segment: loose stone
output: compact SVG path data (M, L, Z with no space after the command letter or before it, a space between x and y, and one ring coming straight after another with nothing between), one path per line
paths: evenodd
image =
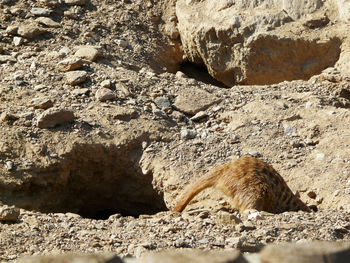
M17 62L17 60L11 56L9 55L0 55L0 64L10 62Z
M171 103L167 97L157 97L154 101L157 106L158 107L163 110L170 108L171 104Z
M7 161L5 164L5 166L6 170L11 171L13 169L13 165L14 166L12 161Z
M52 11L46 8L33 8L29 11L33 14L37 16L48 16L50 15Z
M325 156L325 154L323 153L320 153L316 154L316 159L319 160L324 160Z
M25 40L21 37L17 37L17 36L13 38L13 42L15 46L20 46L24 41Z
M101 55L98 49L94 48L95 47L83 46L85 47L80 47L75 53L74 55L78 57L79 57L92 61L94 61Z
M197 131L195 130L187 129L183 129L182 131L181 129L180 137L181 135L181 139L186 139L184 140L190 139L194 139L196 137L197 133Z
M80 89L74 89L72 92L73 95L78 96L86 95L89 91L89 89L87 88L82 88Z
M65 0L65 3L68 5L84 5L86 4L86 0Z
M101 101L101 102L109 100L112 100L116 98L116 96L115 92L107 88L99 88L96 92L95 96L97 100Z
M41 1L44 5L52 7L55 7L61 4L59 3L62 1L56 0L40 0L40 3Z
M81 68L87 61L81 58L77 57L69 57L59 62L57 66L58 70L63 72L72 71Z
M114 40L114 43L123 48L127 47L128 46L128 42L124 40L119 39L115 39L117 40Z
M66 123L74 121L75 116L74 115L73 111L65 109L59 108L51 108L46 110L38 117L37 124L38 128L50 128Z
M204 118L208 117L208 113L205 111L201 111L197 113L192 117L190 119L193 121L198 121Z
M66 83L70 85L76 85L81 83L85 81L87 77L87 72L83 71L69 71L71 72L66 72L65 75L66 79Z
M108 79L101 82L101 87L106 88L110 88L111 86L111 81Z
M216 222L220 224L227 225L234 224L232 225L238 224L243 222L237 217L234 214L223 211L219 212L216 217Z
M41 28L35 24L22 24L24 25L20 25L18 29L18 34L23 37L29 39L35 38L36 37L46 32L47 31Z
M310 197L311 199L315 199L317 195L316 194L314 191L310 191L307 193L308 197Z
M14 222L18 220L20 213L19 209L14 207L15 206L9 206L5 205L0 207L0 221L7 222Z
M37 109L47 109L53 107L53 103L50 98L46 97L40 97L38 98L34 98L31 102L30 106L33 107Z
M254 157L258 158L262 156L263 155L254 149L249 149L248 152L248 154Z
M48 27L54 28L58 28L60 27L60 23L55 22L55 21L50 18L46 17L40 17L36 19L36 23L37 22L44 25Z
M157 116L159 117L166 118L164 119L168 118L168 116L164 111L159 109L155 107L152 109L152 113Z
M18 34L18 26L16 25L11 25L7 27L5 31L7 34L12 35Z

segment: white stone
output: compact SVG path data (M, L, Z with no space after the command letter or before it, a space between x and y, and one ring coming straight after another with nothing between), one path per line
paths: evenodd
M46 8L33 8L29 11L33 14L37 16L48 16L50 15L52 11Z
M11 161L7 161L5 164L5 168L9 171L13 169L13 162Z
M320 153L316 154L316 159L319 160L323 160L325 158L325 154L323 153Z
M108 79L105 80L101 82L101 87L106 88L110 88L111 84L111 81Z
M191 139L195 138L197 134L196 130L187 129L183 129L182 131L181 129L180 137L181 135L181 139Z
M248 215L248 220L255 220L259 219L260 220L264 219L263 215L259 212L254 212Z
M306 101L305 108L307 109L312 107L313 103L314 102L309 101L307 103Z
M114 41L115 43L116 44L121 47L124 48L128 46L128 42L124 40L119 39L115 39Z
M14 36L16 37L13 38L13 42L15 46L20 46L24 41L25 40L21 37Z

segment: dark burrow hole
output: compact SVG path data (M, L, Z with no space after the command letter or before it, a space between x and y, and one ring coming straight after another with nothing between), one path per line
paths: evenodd
M78 214L85 218L99 219L103 220L114 214L137 217L141 214L154 214L158 212L168 210L164 202L163 193L152 186L153 174L143 174L139 164L142 151L139 147L129 149L111 145L93 144L95 145L80 145L76 147L54 165L47 168L30 171L30 180L24 185L16 189L7 189L2 194L2 201L7 204L45 213L65 213L69 212Z
M204 65L201 66L194 63L192 63L188 61L181 63L179 71L183 72L185 74L190 78L192 78L202 82L208 84L224 88L229 88L229 87L212 77L209 73L207 69Z

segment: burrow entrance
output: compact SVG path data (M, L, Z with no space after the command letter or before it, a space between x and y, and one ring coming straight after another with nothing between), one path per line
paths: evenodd
M180 64L180 66L179 71L183 72L185 74L189 77L207 84L209 84L220 87L225 88L229 88L229 86L227 86L223 83L217 80L210 75L205 65L197 65L194 63L187 61L186 61Z
M136 217L142 214L153 214L167 209L163 199L163 193L153 188L152 184L153 174L144 175L138 163L141 156L141 148L133 149L111 145L95 144L91 145L78 145L55 165L41 170L30 171L32 179L14 191L6 193L3 202L30 210L36 210L42 212L69 212L76 213L86 218L101 219L106 219L113 214L119 213L125 216L132 216Z

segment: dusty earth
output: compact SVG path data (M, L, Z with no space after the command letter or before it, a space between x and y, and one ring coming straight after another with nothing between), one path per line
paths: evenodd
M174 12L175 1L54 1L13 1L1 0L0 6L0 200L2 204L0 230L0 261L14 261L23 256L70 252L114 252L121 256L139 256L146 251L168 248L198 248L209 249L238 248L245 252L257 252L267 243L288 241L299 242L314 240L350 241L350 79L340 67L329 67L307 79L287 81L259 86L235 85L229 87L209 76L205 69L184 60L179 34L174 28L177 21ZM214 166L247 154L264 159L280 172L292 190L299 193L301 199L314 209L313 213L291 212L274 215L265 212L241 215L230 208L228 200L219 192L209 189L200 194L181 215L169 211L187 184ZM336 18L329 16L335 19L326 30L341 30ZM11 216L4 216L9 209Z

